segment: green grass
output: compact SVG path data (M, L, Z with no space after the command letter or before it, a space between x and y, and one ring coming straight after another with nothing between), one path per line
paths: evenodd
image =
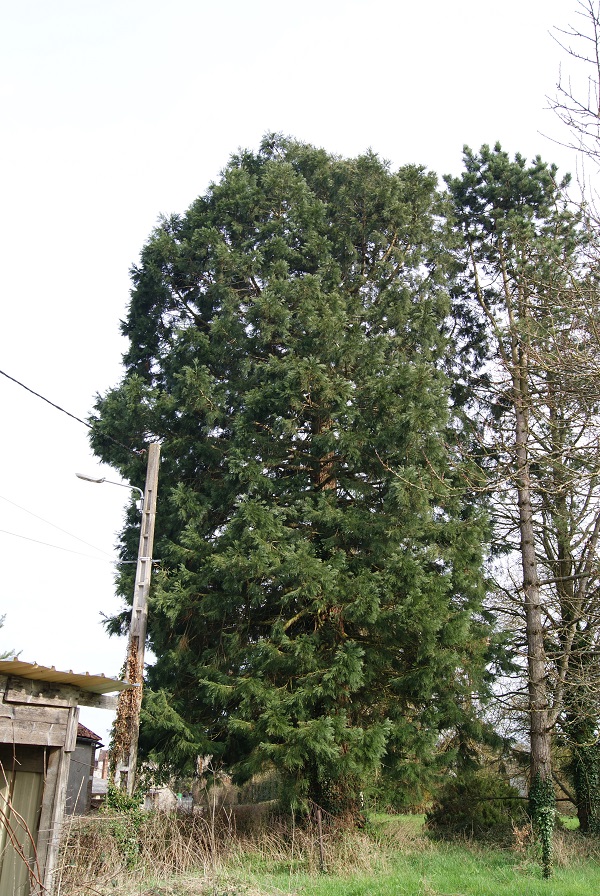
M495 855L489 850L484 854L477 855L466 849L457 847L443 851L439 850L419 857L414 855L396 859L390 868L371 874L323 876L297 874L289 875L253 875L247 880L266 893L309 894L313 896L436 896L534 896L595 896L600 892L600 866L591 863L579 864L577 868L557 869L551 882L542 881L539 867L532 863L518 863L499 853Z
M415 836L421 837L423 833L423 829L425 821L425 815L421 814L397 815L390 815L386 813L370 813L368 817L368 827L385 835L390 836L396 833L409 834Z
M396 818L377 817L370 819L371 855L365 858L365 841L356 847L356 860L360 863L371 862L370 869L353 872L351 855L347 867L324 874L302 872L293 865L284 870L279 859L269 871L266 855L258 864L248 855L236 872L237 880L242 880L257 894L292 894L296 896L598 896L600 892L600 863L578 853L578 835L565 833L557 847L557 859L565 867L557 867L550 881L543 881L540 868L532 849L520 853L492 846L479 846L469 843L452 844L431 842L422 832L422 816L401 816Z
M565 829L573 831L579 829L579 819L575 816L560 815L559 818L562 825Z
M598 896L600 892L600 843L564 827L556 834L556 868L552 880L543 880L535 846L528 845L526 825L510 848L495 844L481 845L468 841L453 842L433 841L423 829L423 816L371 815L364 831L345 833L326 830L323 843L326 865L325 873L319 872L320 855L317 831L274 821L261 831L244 835L224 832L216 856L201 845L202 827L182 828L178 840L177 825L167 816L148 822L144 843L144 857L134 869L127 870L118 854L109 866L98 852L109 850L109 833L95 820L82 819L63 854L68 875L60 887L61 896L115 896L243 896Z

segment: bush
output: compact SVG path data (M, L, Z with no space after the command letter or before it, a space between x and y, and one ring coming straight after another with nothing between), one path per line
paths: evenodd
M120 850L128 868L132 868L138 860L141 846L140 833L144 818L140 797L132 796L114 785L109 784L105 801L100 811L105 816L110 825L115 840L119 845Z
M492 835L507 834L512 830L513 824L522 824L526 819L526 800L520 799L517 789L510 784L508 780L497 772L485 768L450 780L443 786L426 818L427 829L440 836L471 836L480 838Z

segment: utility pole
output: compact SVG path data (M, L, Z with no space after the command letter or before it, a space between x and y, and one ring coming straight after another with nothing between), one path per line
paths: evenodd
M114 784L132 795L135 787L135 782L144 668L144 657L148 609L147 605L151 578L160 451L160 445L154 443L149 445L146 482L143 502L141 526L131 620L128 644L125 679L134 686L120 693L114 726L110 759L110 778Z

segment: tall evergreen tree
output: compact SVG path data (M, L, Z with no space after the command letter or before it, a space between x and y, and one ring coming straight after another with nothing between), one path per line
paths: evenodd
M493 351L485 372L485 387L477 393L481 437L480 452L490 477L496 539L520 558L521 571L512 598L524 625L531 749L531 781L546 782L549 795L552 788L552 740L557 724L563 728L574 751L578 797L582 819L589 817L590 794L586 792L580 763L596 749L593 731L597 729L597 678L592 673L598 637L598 567L596 552L600 529L598 400L580 381L585 371L575 369L589 355L590 335L585 325L598 301L597 278L589 256L591 234L580 214L571 207L565 190L569 180L558 181L556 168L537 159L530 165L519 154L513 160L498 146L483 146L479 154L465 149L465 171L461 177L448 179L455 218L463 234L464 294L478 307Z
M149 671L140 746L151 756L183 767L202 752L219 756L242 777L264 767L275 767L295 800L309 798L337 813L354 809L359 791L384 757L410 775L417 760L434 747L439 730L458 724L472 709L471 693L482 677L489 630L478 614L483 594L482 561L487 525L474 504L459 497L456 453L451 447L460 430L443 367L451 347L446 337L448 260L435 177L412 165L393 172L372 153L347 161L298 142L266 137L259 152L234 155L220 179L182 215L164 219L144 246L123 331L129 340L123 383L99 399L93 441L96 452L132 481L140 477L142 461L107 438L136 446L159 438L163 443L156 554L161 560L150 604L149 639L157 661ZM133 553L132 524L123 534L123 557ZM126 571L120 581L122 595L131 593Z

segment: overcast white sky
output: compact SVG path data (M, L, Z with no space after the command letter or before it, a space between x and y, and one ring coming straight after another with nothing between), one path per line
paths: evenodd
M118 326L127 311L130 267L161 213L181 212L209 185L238 146L257 147L263 133L277 130L343 155L354 155L370 147L397 166L410 162L421 163L441 174L460 171L462 146L500 141L508 151L544 157L572 170L575 160L541 134L565 138L544 99L554 91L563 54L548 31L577 21L577 0L433 0L420 4L403 0L143 0L0 0L1 204L2 301L0 369L83 419L92 409L94 397L119 381L123 345ZM0 612L6 615L0 647L19 650L23 660L118 677L126 645L105 635L100 617L119 608L113 589L114 546L128 492L108 485L96 486L76 480L76 471L117 478L114 472L99 466L87 447L87 429L0 375L2 434L0 442ZM106 738L110 714L83 709L81 720Z

